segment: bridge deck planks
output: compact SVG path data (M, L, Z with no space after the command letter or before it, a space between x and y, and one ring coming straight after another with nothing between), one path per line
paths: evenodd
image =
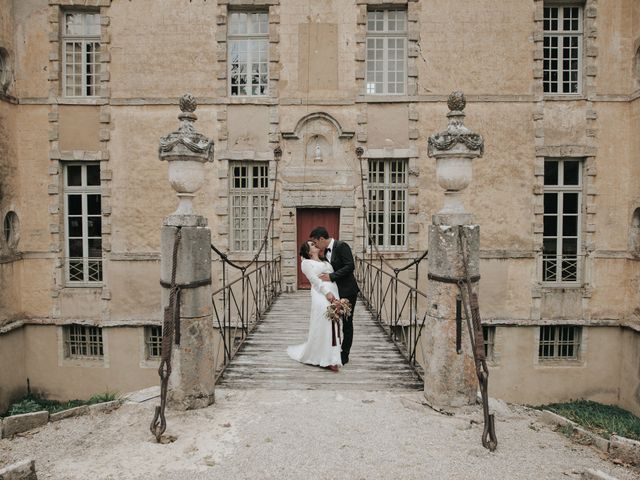
M286 353L286 346L303 343L306 339L309 319L310 294L307 290L294 293L283 294L275 301L272 307L246 341L239 353L231 362L217 383L227 388L310 389L337 390L421 390L423 386L421 380L387 337L364 306L357 303L354 321L354 340L349 363L337 373L314 366L300 364L290 359Z

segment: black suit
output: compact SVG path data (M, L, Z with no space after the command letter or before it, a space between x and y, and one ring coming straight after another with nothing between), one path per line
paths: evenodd
M334 240L332 250L330 254L331 261L330 262L334 270L330 275L330 279L337 284L340 298L346 298L352 306L352 311L350 316L343 319L343 331L342 350L341 355L343 364L347 363L349 359L349 354L353 339L353 315L359 289L354 274L355 264L350 246L344 242Z

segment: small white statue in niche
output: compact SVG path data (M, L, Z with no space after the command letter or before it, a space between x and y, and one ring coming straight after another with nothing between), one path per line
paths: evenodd
M322 163L324 160L327 153L328 144L325 138L321 135L313 135L310 139L307 145L307 158L313 159L313 163Z

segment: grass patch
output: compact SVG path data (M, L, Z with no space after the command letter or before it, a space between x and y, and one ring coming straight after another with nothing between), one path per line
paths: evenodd
M78 399L61 402L46 399L34 394L28 394L20 400L12 404L2 417L29 413L46 410L51 414L84 405L89 405L117 400L117 393L107 391L103 393L94 395L89 400L78 400Z
M541 406L536 408L549 410L577 423L584 428L606 438L613 434L640 441L640 418L625 410L616 406L600 404L601 403L585 400L580 400L564 403L557 403Z

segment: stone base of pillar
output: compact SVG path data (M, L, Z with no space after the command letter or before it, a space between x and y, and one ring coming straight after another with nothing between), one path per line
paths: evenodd
M180 327L181 332L180 345L175 345L172 354L172 374L169 382L168 405L171 409L180 410L189 410L207 407L215 402L215 362L213 346L215 341L215 332L211 323L211 316L202 318L181 318Z
M479 227L475 225L454 226L440 223L447 219L440 215L439 224L429 226L429 273L434 279L428 279L426 291L428 306L426 329L422 336L422 343L425 356L425 382L424 393L427 403L436 408L458 407L476 403L477 380L473 356L463 309L460 304L461 321L461 350L458 354L456 347L456 310L459 291L457 284L439 281L434 278L453 279L465 277L458 235L459 228L463 229L466 240L470 276L478 276L479 244ZM473 288L477 290L477 281Z

